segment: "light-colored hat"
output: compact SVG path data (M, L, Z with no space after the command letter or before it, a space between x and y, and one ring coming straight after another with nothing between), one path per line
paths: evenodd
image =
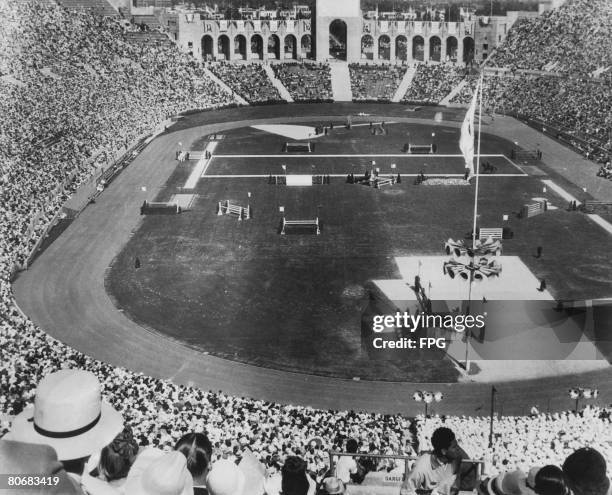
M90 372L66 369L48 375L42 379L36 390L34 406L26 409L14 419L11 431L6 435L6 439L30 443L51 445L55 450L60 461L86 457L108 445L123 428L123 420L122 415L101 399L101 386L96 376Z
M75 486L59 461L53 448L46 445L23 443L0 439L0 473L10 473L14 475L30 475L35 472L41 477L58 478L55 486L50 485L35 487L19 487L23 489L9 490L6 485L1 493L6 494L11 493L35 495L82 495L82 491Z
M489 495L499 494L506 495L535 495L534 490L527 485L527 477L521 470L510 472L504 472L493 478L489 478L486 482L486 494ZM478 491L482 493L482 489ZM484 482L481 486L483 487Z
M212 468L207 477L206 484L208 491L210 495L242 495L245 487L245 477L243 473L235 463L226 459L221 459L213 464Z
M177 451L166 453L153 448L148 448L139 454L129 472L124 487L124 493L131 495L193 495L193 479L187 468L185 455Z
M346 491L345 485L341 479L334 477L328 477L323 480L323 489L327 494L332 495L337 495L342 494Z
M529 471L526 479L526 483L527 487L533 490L535 489L535 479L537 474L540 470L542 466L535 466L537 467L532 467Z

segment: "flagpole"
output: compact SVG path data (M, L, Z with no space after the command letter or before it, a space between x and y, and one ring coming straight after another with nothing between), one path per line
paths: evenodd
M480 158L481 144L482 103L482 92L484 80L484 70L481 74L481 79L479 85L476 89L477 93L479 90L479 115L478 140L476 162L476 169L475 174L476 178L475 185L474 208L472 239L472 250L473 254L475 251L478 205L479 183ZM474 259L472 256L470 263L470 273L468 299L466 314L470 316L470 310L472 294L472 288L474 280ZM469 372L469 348L470 332L468 329L465 336L466 340L465 359L465 364L466 372Z
M477 218L478 206L479 184L480 157L481 145L481 134L482 112L482 91L484 79L484 71L481 75L481 79L479 85L479 114L478 137L476 164L476 171L475 175L476 179L475 186L474 213L473 221L472 244L472 249L475 249Z

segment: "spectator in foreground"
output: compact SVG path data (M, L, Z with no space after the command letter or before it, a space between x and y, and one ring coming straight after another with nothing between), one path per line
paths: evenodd
M12 428L4 439L37 444L46 444L54 448L68 473L80 484L85 465L90 456L112 442L115 437L123 428L123 417L108 404L102 401L100 384L96 376L92 373L80 370L64 369L46 376L40 382L36 390L34 407L26 409L14 419Z
M573 495L607 495L610 491L610 481L607 475L607 466L604 457L595 449L586 447L577 450L568 457L565 461L562 468L563 474L568 487L572 491Z
M535 468L530 471L529 477L523 471L519 470L508 472L503 472L497 476L485 479L478 485L478 495L536 495L535 486L535 482L536 472L540 472L540 468ZM549 486L544 483L544 490ZM562 491L556 495L563 495ZM546 495L549 495L547 491Z
M563 472L558 466L551 465L547 465L538 470L537 474L535 476L534 490L537 495L569 495L569 489L566 484L564 479Z
M316 484L306 472L307 464L301 457L295 456L288 456L280 472L267 479L265 485L265 493L268 495L314 495L316 491Z
M126 495L190 495L194 494L192 477L187 468L185 457L180 453L175 451L168 453L149 447L141 452L131 468L124 486Z
M358 467L354 456L341 456L336 465L336 477L346 484L351 481L351 475L358 473ZM351 438L346 441L346 449L347 453L356 454L358 449L358 444L356 440Z
M182 453L186 457L187 468L193 477L194 489L194 494L199 495L204 495L207 493L206 488L206 478L210 470L210 460L212 456L212 444L206 435L202 433L189 433L181 438L175 446L175 450Z
M320 491L320 495L342 495L346 492L346 487L344 483L339 478L333 477L328 477L323 480L322 485Z
M139 451L139 445L134 439L131 427L127 426L119 433L111 443L103 448L97 461L97 474L94 469L92 476L96 474L101 480L105 481L111 486L117 488L121 487L125 482L129 471L136 458ZM93 456L88 464L92 464Z
M9 473L16 475L31 475L35 473L40 476L58 478L58 483L54 486L47 486L27 491L28 494L67 495L82 495L83 491L67 474L62 464L58 461L56 452L50 446L25 443L0 439L0 473L4 474ZM17 491L25 495L25 490L21 488Z
M243 495L245 491L246 481L244 475L235 463L227 459L221 459L214 463L206 479L206 486L210 495Z
M421 490L431 490L433 494L446 495L454 495L458 493L461 479L460 472L462 459L468 459L467 454L459 447L452 429L441 427L434 431L431 440L434 452L423 454L418 458L403 484L400 491L400 495L412 495Z

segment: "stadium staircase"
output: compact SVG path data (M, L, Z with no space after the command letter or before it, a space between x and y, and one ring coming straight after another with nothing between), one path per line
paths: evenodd
M401 102L408 89L409 88L416 73L416 67L409 67L405 74L394 95L391 101L395 103Z
M263 65L265 71L269 78L272 84L279 92L279 93L284 100L292 104L294 101L286 87L283 84L275 75L273 70L268 63Z
M443 106L460 107L464 107L467 105L459 104L450 104L451 100L458 94L459 94L468 83L467 79L463 79L457 86L455 86L447 96L441 100L439 104Z
M330 63L331 74L332 92L334 101L352 101L352 94L349 68L346 62L334 61Z
M72 11L79 10L84 10L96 15L110 17L119 17L119 12L106 0L58 0L59 4L68 10Z
M244 98L239 95L234 91L226 84L211 71L207 67L203 67L205 74L212 80L228 92L233 95L234 99L236 100L238 104L248 106L249 104Z

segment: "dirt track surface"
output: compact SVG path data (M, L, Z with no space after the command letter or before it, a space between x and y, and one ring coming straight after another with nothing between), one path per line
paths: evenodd
M30 269L20 275L14 286L17 302L36 324L61 341L97 359L156 377L170 378L175 382L242 396L327 409L349 409L413 415L422 412L422 405L411 400L415 390L441 390L445 396L444 401L434 407L435 413L481 415L488 414L491 385L477 383L443 384L419 384L346 380L289 373L242 364L203 354L133 322L118 311L104 289L105 271L140 222L139 207L145 198L140 187L146 186L149 196L167 181L174 168L174 152L180 140L187 150L190 144L205 134L254 124L303 121L306 117L264 119L265 107L259 120L211 124L165 134L154 140L98 199L96 203L88 206L61 236L41 255ZM572 408L574 404L567 396L568 388L576 386L596 386L602 391L598 403L608 403L612 392L612 371L604 370L576 376L535 379L498 385L498 408L505 414L528 414L530 406L538 404L541 411ZM513 131L520 132L523 146L527 135L538 142L545 155L557 149L557 144L526 127L513 125ZM486 129L491 134L501 134L500 123ZM320 116L312 119L318 121L332 118ZM510 140L517 136L503 134ZM575 154L573 161L582 160ZM413 119L401 119L410 122L418 122Z

